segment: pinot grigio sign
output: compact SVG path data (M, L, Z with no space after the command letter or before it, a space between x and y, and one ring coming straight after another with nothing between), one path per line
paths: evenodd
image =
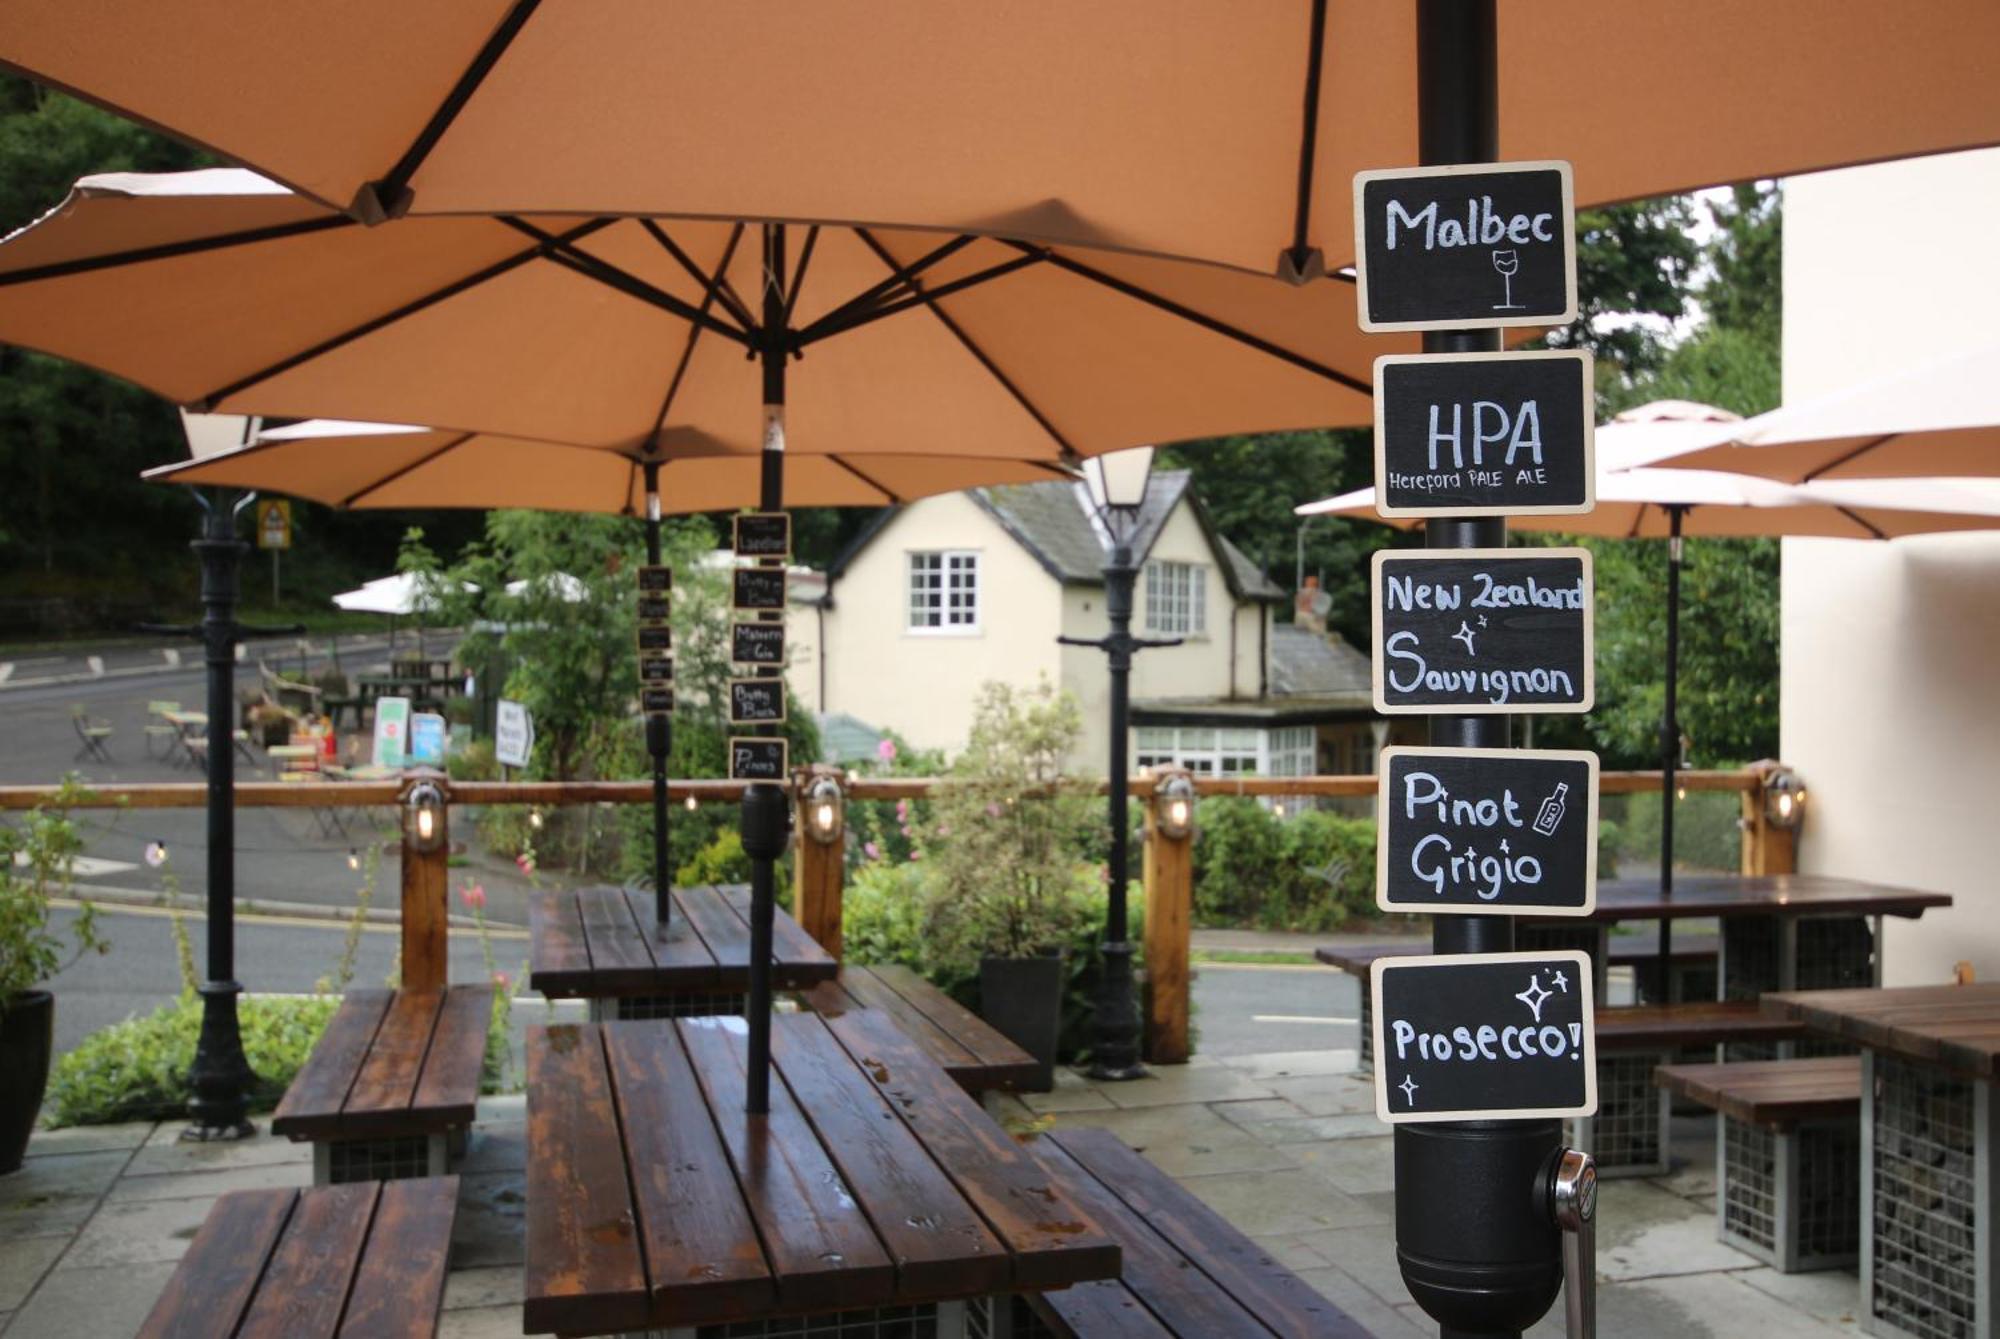
M1589 958L1579 950L1535 953L1443 955L1378 959L1372 968L1377 1115L1391 1123L1590 1115L1596 1110L1594 1019Z
M1594 507L1594 420L1592 360L1586 351L1564 351L1385 356L1375 363L1375 442L1378 513L1390 518L1444 515L1581 514Z
M1374 643L1373 675L1375 709L1390 714L1449 712L1464 714L1586 712L1594 705L1592 568L1590 552L1581 549L1381 551L1374 554L1371 585Z
M1577 313L1573 197L1570 168L1564 161L1465 165L1363 172L1355 177L1356 237L1360 243L1356 269L1360 327L1370 331L1566 324Z
M1516 913L1550 916L1587 916L1595 906L1598 759L1590 752L1391 747L1382 753L1378 802L1378 905L1387 911L1473 914Z

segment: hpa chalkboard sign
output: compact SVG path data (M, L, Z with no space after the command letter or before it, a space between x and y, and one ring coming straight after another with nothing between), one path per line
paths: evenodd
M1447 711L1466 714L1588 712L1594 700L1591 554L1582 549L1470 550L1380 551L1374 555L1371 587L1374 641L1374 702L1387 715Z
M1385 517L1508 514L1580 514L1594 507L1594 414L1592 360L1583 350L1388 356L1375 361L1377 511Z
M781 611L786 607L787 582L788 572L782 567L735 568L732 575L732 608L738 612Z
M672 593L672 567L660 565L642 565L637 570L638 589L641 593L662 595Z
M791 545L790 517L788 513L747 513L735 515L733 525L733 549L738 556L782 559L790 557Z
M1573 232L1574 208L1569 164L1560 162L1467 165L1364 172L1355 177L1356 236L1360 241L1356 270L1360 326L1369 331L1565 324L1576 318L1577 307Z
M765 679L732 679L729 684L729 720L732 725L761 724L778 724L786 721L786 697L783 679Z
M1596 1110L1595 1057L1590 963L1584 952L1445 955L1378 959L1372 968L1377 1115L1391 1123L1590 1115Z
M788 773L788 741L782 737L744 737L729 739L729 777L733 780L764 781L782 781Z
M1595 907L1598 759L1590 752L1391 747L1382 752L1378 804L1377 904L1388 911L1452 914L1532 913L1538 916L1587 916Z
M777 623L732 622L731 627L731 660L735 664L779 666L783 664L785 654L784 625Z

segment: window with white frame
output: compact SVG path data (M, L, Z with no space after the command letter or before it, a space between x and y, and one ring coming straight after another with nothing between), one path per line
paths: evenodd
M1269 729L1193 726L1140 726L1135 733L1135 755L1139 766L1180 766L1200 775L1229 775L1302 776L1314 773L1316 732L1312 725Z
M1148 628L1155 632L1180 635L1199 634L1205 631L1205 599L1207 566L1203 564L1159 560L1147 562L1145 569L1145 614Z
M908 631L919 633L971 633L979 629L979 553L972 551L909 551L908 556Z

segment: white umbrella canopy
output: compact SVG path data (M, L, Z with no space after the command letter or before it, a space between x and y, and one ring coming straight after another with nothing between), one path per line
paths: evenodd
M2000 343L1968 350L1748 420L1727 441L1662 462L1671 469L1723 469L1791 482L1950 476L2000 476Z
M399 573L394 575L373 580L354 590L339 593L332 597L335 605L345 611L382 614L395 618L428 611L432 606L418 577L411 573ZM469 591L477 588L467 584L464 588Z

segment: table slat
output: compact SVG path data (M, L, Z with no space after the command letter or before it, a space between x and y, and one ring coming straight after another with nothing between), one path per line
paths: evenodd
M627 889L623 891L630 913L657 964L656 980L672 979L681 990L712 989L721 985L721 974L716 963L716 956L683 911L679 891L669 891L674 913L663 935L657 922L657 909L651 896L644 891Z
M1128 1339L1182 1339L1160 1321L1126 1285L1116 1280L1079 1283L1066 1289L1031 1296L1030 1303L1046 1320L1053 1319L1061 1339L1091 1339L1102 1334Z
M840 964L790 916L774 908L772 941L776 984L782 988L791 988L822 979L829 979L838 972ZM732 885L716 889L748 927L752 894L746 885Z
M641 1239L650 1275L654 1324L693 1325L770 1311L776 1303L776 1285L757 1239L753 1222L677 1031L662 1022L607 1025L604 1029L606 1055L617 1094Z
M940 990L932 987L908 967L889 963L872 969L876 976L909 1002L911 1006L969 1050L977 1062L984 1067L1019 1066L1029 1078L1039 1073L1039 1065L1025 1050L972 1011Z
M272 1133L293 1138L332 1133L339 1128L339 1114L346 1103L394 992L382 989L348 990L306 1061L283 1096L273 1116Z
M935 1023L879 975L880 969L848 966L839 980L854 1002L863 1007L879 1009L889 1015L911 1040L918 1044L935 1063L948 1071L976 1063L977 1058L972 1051Z
M471 1123L475 1112L493 1009L494 987L462 985L447 989L412 1103L413 1108L436 1120L451 1123Z
M1771 993L1761 998L1767 1012L1902 1058L1943 1066L1982 1079L2000 1078L2000 983Z
M333 1339L342 1316L355 1268L366 1238L380 1182L363 1182L318 1188L303 1194L271 1257L264 1279L235 1339Z
M1597 921L1777 914L1825 914L1921 916L1925 910L1952 905L1951 896L1824 875L1744 875L1676 873L1672 895L1662 896L1657 877L1604 880L1598 884L1596 909L1589 919Z
M1805 1121L1858 1115L1861 1092L1861 1061L1859 1055L1718 1064L1674 1064L1655 1070L1655 1083L1738 1120L1777 1129L1788 1129Z
M204 1220L180 1265L168 1282L140 1332L140 1339L212 1339L217 1333L233 1334L300 1194L296 1189L231 1191L221 1196Z
M590 957L576 900L570 892L538 892L530 896L531 985L542 990L558 989L571 977L587 978L590 970Z
M530 1026L527 1046L529 1139L535 1154L527 1164L524 1330L529 1333L556 1331L591 1333L641 1328L648 1322L649 1293L634 1222L631 1193L602 1045L597 1028L580 1025Z
M342 1113L343 1133L352 1134L393 1125L407 1118L444 999L443 992L397 991L362 1065Z
M455 1176L382 1182L381 1196L352 1287L346 1317L340 1332L344 1339L426 1339L433 1334L440 1315L460 1179Z
M656 964L648 946L620 889L607 887L581 889L574 893L591 959L592 982L600 988L613 992L628 989L643 989L652 978Z
M750 931L745 912L740 914L714 886L693 886L676 890L676 899L684 915L700 934L720 971L748 974Z

